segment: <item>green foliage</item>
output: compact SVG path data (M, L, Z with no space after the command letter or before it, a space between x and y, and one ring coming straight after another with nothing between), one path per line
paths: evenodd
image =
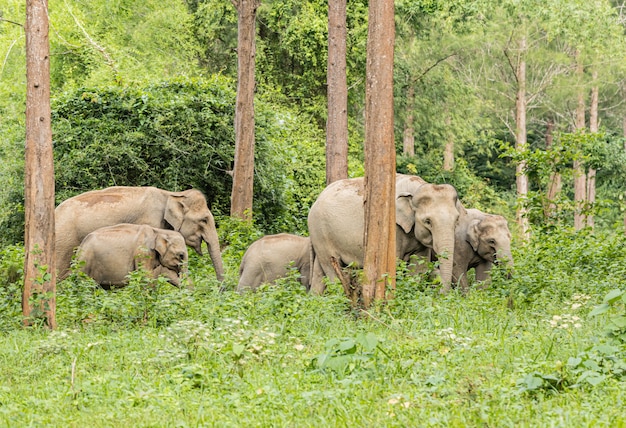
M0 315L0 331L4 332L15 329L20 325L22 312L21 305L23 279L24 257L24 250L22 246L16 245L4 247L0 252Z
M87 190L115 185L155 186L171 190L178 190L192 187L203 190L215 215L229 213L231 178L227 173L232 167L234 149L233 110L235 97L230 81L216 76L208 81L175 80L140 88L105 88L83 89L67 93L55 101L53 111L57 190L58 201ZM254 215L261 227L268 231L303 230L306 224L306 210L323 185L323 147L319 142L319 131L301 120L299 116L286 109L280 109L260 101L257 105L257 114Z

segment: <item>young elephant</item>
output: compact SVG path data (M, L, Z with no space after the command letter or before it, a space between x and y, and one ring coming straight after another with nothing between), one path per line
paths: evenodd
M268 283L287 276L289 266L293 261L293 265L300 273L300 282L308 289L310 285L311 251L310 238L284 233L275 235L267 235L254 242L247 250L242 259L239 271L240 275L237 291L241 292L247 289L255 290L263 283Z
M181 275L187 272L188 253L184 238L179 232L155 228L146 225L126 224L120 224L101 228L87 235L80 245L78 251L78 261L84 261L83 271L101 285L105 287L127 285L127 275L131 272L140 268L147 270L152 277L156 278L161 275L165 276L172 285L179 286L181 281Z
M511 250L511 234L509 230L507 221L503 216L488 214L476 209L467 209L467 215L460 220L455 230L456 237L455 244L453 272L453 282L458 284L461 290L466 291L468 287L467 273L471 268L475 268L476 280L488 282L490 278L490 272L493 263L503 262L512 267L513 261Z

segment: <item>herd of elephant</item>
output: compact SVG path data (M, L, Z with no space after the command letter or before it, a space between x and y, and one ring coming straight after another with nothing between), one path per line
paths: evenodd
M187 272L188 245L202 256L202 241L206 242L218 281L224 280L224 271L215 222L202 193L193 189L181 192L171 192L153 187L126 187L118 186L84 193L64 201L55 209L57 274L60 280L68 276L74 252L84 272L104 287L126 285L130 272L142 267L153 277L164 276L177 287ZM512 265L511 237L506 218L463 207L453 186L446 184L429 184L417 176L396 174L396 257L409 262L412 256L428 261L438 260L442 291L447 293L454 284L463 290L468 288L467 272L474 267L477 281L488 281L492 264L503 261ZM311 207L308 218L309 237L283 233L264 236L249 246L241 261L237 291L256 290L260 285L287 276L292 267L299 271L301 284L313 293L324 294L326 281L324 277L334 281L345 266L362 267L364 256L364 178L354 178L336 181L325 188Z

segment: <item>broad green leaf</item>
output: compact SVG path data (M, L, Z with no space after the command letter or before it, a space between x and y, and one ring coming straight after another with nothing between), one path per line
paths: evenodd
M232 350L235 355L235 356L240 357L243 353L245 349L245 346L242 344L233 344Z
M359 342L367 352L371 352L375 350L379 344L379 340L375 334L371 332L370 332L365 335L360 335L359 338Z
M622 296L624 292L622 290L618 289L613 289L615 290L611 290L604 298L603 301L610 304L615 302L616 301Z
M608 311L610 308L609 304L605 303L602 303L594 308L589 314L589 316L596 316L604 313Z
M567 365L572 368L576 368L577 367L581 364L582 360L581 358L577 357L570 357L568 360Z

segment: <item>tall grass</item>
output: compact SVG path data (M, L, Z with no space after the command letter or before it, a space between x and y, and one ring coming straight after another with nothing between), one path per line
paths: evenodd
M400 268L395 300L365 313L352 312L338 285L330 285L324 297L307 295L293 276L257 292L240 295L232 291L236 279L230 275L225 292L220 292L211 267L195 255L191 258L194 287L177 289L164 282L152 283L138 273L125 288L106 292L78 273L58 285L58 331L20 328L18 279L8 280L0 290L0 426L138 426L272 426L618 426L626 423L622 403L626 398L624 341L604 334L610 321L624 314L623 304L617 298L606 313L588 316L611 289L626 289L626 255L624 238L616 234L556 232L538 237L515 252L516 269L510 281L495 271L492 287L484 291L473 288L467 296L454 292L442 297L424 278L409 276ZM4 273L20 265L19 249L3 250L0 269ZM237 258L225 256L230 272L236 272Z

